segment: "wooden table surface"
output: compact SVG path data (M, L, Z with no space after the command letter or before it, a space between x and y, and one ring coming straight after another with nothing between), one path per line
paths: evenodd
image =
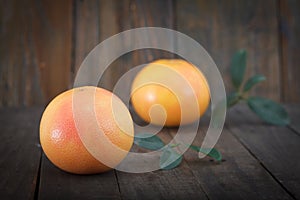
M216 147L222 154L224 159L220 164L208 158L199 160L194 152L187 151L184 156L184 160L179 167L172 170L161 170L153 172L140 174L131 174L113 170L103 174L83 176L66 173L53 166L43 153L39 143L39 122L43 108L4 108L0 110L0 136L1 142L0 151L1 155L0 164L0 199L218 199L300 199L300 106L295 104L286 106L292 120L291 126L285 127L278 127L269 125L262 122L245 107L241 106L228 111L225 127ZM196 138L194 144L199 144L207 123L201 123L199 133ZM162 134L169 135L175 134L175 129L164 129Z

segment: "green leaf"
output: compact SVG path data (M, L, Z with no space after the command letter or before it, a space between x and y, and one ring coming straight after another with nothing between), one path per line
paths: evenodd
M144 134L138 134L138 135L134 137L134 143L139 146L148 149L153 150L157 150L163 148L165 145L161 139L158 136L146 133L142 133Z
M252 111L258 115L261 119L267 122L275 125L279 125L283 126L289 124L290 120L288 115L284 108L279 104L271 100L259 97L250 97L247 101L248 105Z
M250 90L253 86L261 82L266 80L266 78L262 75L256 75L254 76L253 76L249 79L247 81L244 86L243 91L246 92Z
M234 92L227 96L227 106L228 108L236 104L240 99L240 94L238 92Z
M210 149L206 148L201 148L197 146L193 145L190 145L189 148L195 151L200 152L207 155L212 158L213 158L218 161L221 161L222 160L222 156L220 152L216 149L214 148Z
M182 155L178 154L176 151L169 147L168 147L164 149L162 154L160 158L160 168L163 169L167 170L172 169L178 166L182 161Z
M232 61L230 69L231 77L233 85L238 89L239 87L240 89L241 84L243 81L244 76L246 67L246 59L247 55L245 50L238 50L234 55L232 59Z

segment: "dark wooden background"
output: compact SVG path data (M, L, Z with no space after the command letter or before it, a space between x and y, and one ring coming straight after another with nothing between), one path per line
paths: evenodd
M300 40L300 1L294 0L192 0L185 1L181 0L174 1L168 0L103 0L99 1L91 0L28 0L24 1L14 0L0 0L0 107L13 106L46 105L54 96L71 87L77 70L84 58L93 47L105 39L122 31L137 27L152 26L171 28L187 34L201 43L211 55L222 73L227 91L231 90L229 74L229 67L232 54L241 47L248 51L248 63L247 77L257 73L265 74L267 81L261 84L254 92L277 101L292 103L300 102ZM131 67L161 57L173 57L165 52L146 50L139 51L123 56L112 64L106 74L106 78L102 81L101 86L111 89L119 76Z

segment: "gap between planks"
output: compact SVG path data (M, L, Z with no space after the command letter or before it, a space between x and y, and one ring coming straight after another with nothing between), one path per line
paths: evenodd
M292 153L295 151L300 140L299 135L289 127L279 127L266 124L257 117L245 106L237 106L229 111L229 115L230 123L227 119L227 127L235 138L251 153L273 178L292 198L297 199L299 184L296 180L300 178L297 173L299 162L297 158L298 155ZM297 156L291 159L296 161L294 162L287 158L287 155L291 155ZM289 166L291 166L294 165L294 170L289 170ZM291 117L293 124L295 119L293 114Z

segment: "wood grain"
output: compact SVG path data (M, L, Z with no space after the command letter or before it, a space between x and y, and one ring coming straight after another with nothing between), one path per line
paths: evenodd
M0 153L1 157L0 162L0 193L1 199L34 199L35 195L36 187L38 180L38 173L41 153L41 149L39 145L38 132L38 124L41 113L41 108L28 108L26 109L0 109L0 131L1 129L0 139L2 143L0 147Z
M57 0L54 1L50 0L44 0L32 5L34 15L33 16L33 36L35 39L35 45L36 61L39 69L41 84L46 103L50 101L54 97L69 88L68 87L70 79L71 55L72 23L72 0L61 1Z
M278 182L283 185L286 190L296 199L300 197L300 153L299 155L300 136L288 128L269 125L263 122L257 117L246 107L238 107L231 110L228 115L228 126L230 130L239 140L266 168Z
M44 97L41 86L39 68L37 63L34 45L36 40L32 34L33 29L32 22L34 19L33 14L32 1L28 3L16 1L1 1L0 13L1 13L0 30L0 106L21 106L33 104L40 104L44 103Z
M281 35L282 55L282 82L283 100L287 102L295 102L300 103L300 81L298 77L300 73L300 67L299 69L300 61L299 55L300 53L300 37L299 39L300 31L300 15L299 11L300 7L300 2L295 0L280 0L280 31Z
M266 76L267 80L255 89L255 94L259 94L276 100L280 100L280 72L278 38L279 40L277 16L277 6L276 1L268 0L264 1L256 0L247 2L238 0L222 1L214 0L210 1L204 0L189 0L187 1L177 1L176 8L177 30L183 32L199 42L205 48L215 61L223 77L227 91L231 91L232 87L229 72L229 67L231 62L231 58L234 52L240 49L246 49L248 53L247 66L247 77L258 73Z
M69 174L58 169L43 155L40 167L41 150L38 139L38 126L42 111L42 108L5 108L0 110L0 125L1 133L0 138L3 143L0 147L1 158L0 163L1 174L0 189L1 199L154 199L221 199L299 199L299 156L298 149L300 141L300 137L296 129L292 130L286 127L276 127L265 124L253 115L244 107L237 107L229 111L227 124L216 147L223 155L223 162L219 164L208 158L199 160L195 152L189 151L185 153L183 162L176 168L172 170L151 172L142 174L133 174L113 171L103 174L84 176ZM204 132L207 128L205 118L201 121L199 134L193 143L200 146ZM170 141L169 131L174 136L176 129L163 129L159 136L166 142ZM292 123L298 123L298 105L286 107L296 112L290 112Z
M106 173L94 175L76 175L67 173L55 167L47 158L43 153L42 160L40 180L39 193L38 199L77 199L84 199L88 200L97 199L120 199L120 195L118 190L118 186L114 171L111 171Z
M73 31L74 36L73 41L73 50L72 48L74 54L73 61L71 68L72 76L72 81L69 85L73 86L73 82L77 71L84 59L91 50L99 43L100 37L100 33L99 10L99 1L87 1L76 0L74 3L74 17L73 21L74 27L73 26L74 33Z
M0 38L0 65L1 75L0 80L1 104L11 106L45 104L56 95L67 88L69 80L71 45L71 11L72 9L71 0L63 1L48 1L50 0L36 1L31 0L29 1L4 1L0 11L2 15Z
M132 174L128 173L118 172L118 178L122 199L207 199L200 185L189 168L186 163L182 163L178 168L172 170L158 171L140 174Z
M170 170L159 170L151 172L134 174L135 173L129 173L121 172L117 171L117 175L122 199L189 199L208 199L197 179L185 161L183 161L177 168ZM169 143L172 138L169 134L169 130L165 128L159 132L158 135L164 142L165 144ZM142 153L150 152L135 145L131 151ZM154 133L154 130L149 127L144 132Z
M88 54L93 49L104 40L111 36L118 33L116 17L117 15L116 11L116 7L119 3L115 0L111 1L100 0L102 1L86 1L76 0L74 5L75 9L74 20L74 46L73 50L74 56L73 58L74 62L72 65L72 79L70 83L70 87L72 87L74 79L79 68L81 64ZM99 86L107 89L111 89L111 77L113 73L110 66L104 74L99 83ZM92 71L98 68L91 68L90 74L86 74L87 79L95 75L98 71ZM116 61L113 66L117 65ZM104 57L101 59L105 59Z
M173 7L175 2L170 0L162 1L156 0L152 1L142 0L127 0L120 3L117 7L117 19L119 30L119 32L131 29L136 28L147 26L152 27L160 27L169 28L173 29L174 25L174 12ZM111 77L112 81L111 84L112 88L116 84L120 77L135 67L144 64L146 64L156 59L163 58L173 58L174 56L172 53L160 50L154 49L143 49L132 51L120 57L118 60L120 60L118 67L115 67ZM132 83L134 76L130 76L125 79L123 84L125 88L122 90L129 94L130 94L131 83ZM154 44L158 42L157 35L151 35L150 38L141 38L144 39L148 39ZM123 47L130 47L129 41L124 41ZM170 34L170 38L174 37Z
M97 0L86 1L78 0L55 1L45 0L40 1L30 0L26 1L6 0L0 0L1 5L0 14L0 107L9 106L45 105L57 94L73 86L74 78L79 67L86 55L99 43L108 37L128 29L147 26L174 28L192 37L202 44L215 61L223 77L228 92L232 90L229 74L229 67L233 53L237 50L243 48L248 51L248 64L247 77L258 73L266 76L267 80L254 90L251 94L257 94L271 98L276 101L289 102L300 102L300 83L297 77L299 73L299 37L299 1L291 0L274 1L270 0L262 1L257 0L246 2L235 0L230 0L225 2L216 0L159 1L135 0L113 1ZM157 50L146 49L139 51L134 51L119 58L109 67L100 81L99 86L111 90L122 75L135 66L160 58L174 58L173 54ZM129 79L126 84L130 85Z
M291 122L289 126L290 127L297 133L300 135L300 125L299 121L300 117L300 107L298 105L294 104L291 104L284 107L286 108L290 118Z
M223 161L219 163L208 157L200 160L196 152L189 150L183 155L190 168L207 195L209 199L278 199L292 199L270 175L265 170L259 163L231 134L227 129L223 129L222 134L215 148L219 150L223 156ZM208 124L208 120L202 119L200 124L200 128L193 144L197 146L201 146ZM175 137L177 130L170 130L172 135ZM187 127L186 127L186 132L191 130Z

